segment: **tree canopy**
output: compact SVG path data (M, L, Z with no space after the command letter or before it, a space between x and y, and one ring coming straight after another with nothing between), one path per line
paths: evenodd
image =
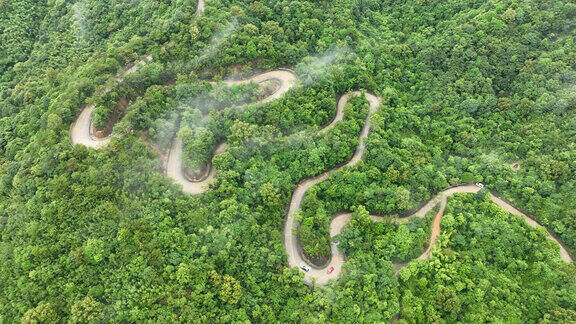
M439 242L429 260L417 260L396 274L393 264L414 260L427 246L432 216L399 224L370 221L370 212L393 218L410 211L445 188L463 182L481 182L530 214L560 238L570 252L576 251L576 4L569 0L322 1L302 0L207 0L204 15L196 15L196 0L133 1L101 0L56 1L0 0L0 322L134 322L138 321L253 322L382 322L397 317L405 322L511 322L576 322L575 265L562 263L555 243L479 195L455 196L448 201ZM323 287L306 287L301 270L288 267L282 231L291 194L301 179L316 176L349 160L357 145L368 107L362 96L351 99L343 120L324 133L317 132L334 118L338 98L351 90L371 91L382 98L382 104L372 117L366 152L361 162L336 173L309 190L302 204L299 238L307 255L321 259L329 252L329 221L336 212L354 211L355 216L337 240L347 259L341 279ZM225 139L231 146L212 160L217 179L203 195L187 196L164 174L162 158L177 132L184 140L184 164L193 170L208 162L217 143ZM256 104L274 84L225 87L220 81L278 68L290 68L298 75L298 85L277 100ZM118 136L101 150L71 144L69 128L83 108L96 103L93 119L96 129L113 127ZM131 75L123 71L150 54L154 59Z

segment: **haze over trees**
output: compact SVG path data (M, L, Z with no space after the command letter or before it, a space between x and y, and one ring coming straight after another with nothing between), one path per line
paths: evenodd
M576 5L573 1L503 0L395 1L207 0L204 16L196 16L196 0L138 1L64 1L0 0L0 321L47 322L67 321L340 322L386 322L396 315L407 322L478 321L576 322L575 265L562 263L555 243L479 195L452 196L447 204L439 243L429 260L417 260L396 274L392 264L413 260L427 245L431 217L400 224L369 221L369 212L395 217L408 212L446 187L464 182L481 181L552 230L574 255L576 248ZM287 267L282 230L290 197L298 182L346 162L353 154L368 106L360 96L347 105L344 120L322 135L317 130L332 120L340 94L359 89L374 92L384 100L374 117L363 160L313 187L304 198L299 235L307 255L320 260L329 253L328 223L334 213L353 209L356 215L338 239L340 249L348 255L342 278L325 287L313 288L303 284L301 271ZM184 139L186 165L193 169L205 164L219 141L227 140L230 149L211 160L217 171L215 184L203 195L187 196L163 174L162 157L177 131ZM222 87L217 81L281 67L293 68L301 83L278 100L252 105L266 91L256 85ZM105 149L97 150L70 144L69 129L82 107L96 102L95 126L118 134ZM121 80L113 78L134 61L151 53L155 60Z

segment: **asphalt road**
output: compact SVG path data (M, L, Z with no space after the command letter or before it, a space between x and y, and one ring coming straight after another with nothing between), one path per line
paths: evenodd
M370 118L380 104L380 99L372 94L366 94L370 107L365 123L359 135L359 145L351 159L345 165L340 166L314 177L302 180L298 185L293 194L291 200L284 230L284 242L286 251L288 254L288 262L290 267L298 267L305 262L299 251L298 241L296 232L298 224L294 217L295 212L300 209L303 197L307 190L314 185L328 178L330 172L334 172L342 169L343 167L355 165L363 156L365 149L365 140L369 133L370 129ZM312 283L314 279L318 285L324 285L331 279L337 278L341 271L341 267L344 262L344 258L340 255L336 246L332 243L332 249L333 257L328 267L333 266L335 270L330 274L326 274L326 268L318 269L311 267L310 271L305 272L305 283ZM346 94L340 100L338 106L340 110L349 100L351 94ZM345 226L337 221L331 230L337 230L340 225ZM328 126L331 127L336 123L334 122ZM357 92L352 94L361 94Z
M284 242L288 257L289 267L298 267L305 262L299 251L298 241L296 237L297 222L294 218L294 214L300 207L304 196L307 190L314 185L328 178L330 173L340 170L345 166L355 165L363 156L365 148L365 142L370 130L370 118L380 104L380 99L372 94L365 94L370 104L370 109L363 127L359 135L359 145L351 159L344 165L325 172L315 177L302 180L295 190L291 200L284 230ZM191 181L184 176L181 157L182 149L182 142L177 137L172 143L166 167L166 175L183 186L183 191L189 194L198 194L205 191L209 183L213 181L215 170L211 168L205 180L198 182ZM413 217L423 217L439 203L440 208L433 221L429 247L418 259L428 258L440 232L440 223L443 215L447 197L455 193L475 193L480 189L471 183L448 189L440 193L429 202L411 215L394 221L401 221ZM95 106L91 105L84 108L75 122L71 125L70 136L73 144L79 144L98 149L108 144L113 135L103 138L97 138L92 133L92 114ZM331 260L329 265L321 269L311 267L310 271L305 273L304 281L309 284L324 285L331 280L338 279L341 274L345 256L339 252L336 244L331 243ZM266 102L279 98L296 84L296 76L291 72L283 70L278 70L260 74L245 80L224 82L229 85L251 82L260 83L269 80L276 80L280 81L280 87L271 95L260 102ZM542 227L538 223L511 205L491 193L491 200L506 211L524 218L528 225L535 228ZM334 217L330 225L330 233L332 237L340 233L351 218L351 214L347 213ZM339 101L336 114L332 122L319 132L324 132L332 127L343 118L343 108L350 98L351 93L342 96ZM136 72L139 68L153 60L152 56L148 55L145 59L138 61L124 71L124 75ZM560 246L560 256L566 262L574 262L562 244L546 229L549 234L547 238L556 241ZM197 15L202 15L204 11L204 0L198 0ZM223 153L227 147L226 143L222 143L215 149L215 155ZM373 221L382 221L381 217L371 215ZM334 267L334 271L328 275L325 270L330 267ZM410 262L396 266L397 270L406 265ZM122 82L123 76L116 76L117 81ZM108 88L103 91L108 92L112 90ZM360 94L358 91L352 94Z
M113 134L106 137L100 138L96 137L92 132L92 116L95 105L91 105L83 108L76 121L71 125L70 132L70 137L73 145L78 144L97 149L104 147L108 144ZM132 66L125 70L123 75L134 73L141 67L152 61L153 57L149 54L146 58L135 62ZM118 75L114 78L119 82L123 82L123 76ZM106 88L103 92L104 94L110 92L112 88Z
M437 238L441 231L440 225L448 197L456 193L476 193L481 189L473 184L464 184L459 186L447 189L437 195L425 205L409 216L392 220L395 222L403 222L413 217L423 217L431 210L439 204L440 208L433 221L429 246L417 259L425 259L429 258L431 250L437 241ZM306 284L326 285L330 280L338 279L342 271L342 266L345 261L345 255L340 252L335 243L331 243L331 261L327 266L321 269L313 268L308 272L304 272ZM289 263L290 267L298 267L304 261L300 254L297 245L297 241L294 235L295 231L285 229L285 243L287 251L289 255ZM490 197L493 202L505 210L512 214L523 218L528 225L534 228L543 227L530 217L491 193ZM343 213L333 218L330 224L330 236L333 237L340 234L353 215L349 213ZM549 230L545 228L549 234L546 238L556 242L559 246L560 257L567 263L573 262L572 258L559 240L551 235ZM304 186L304 189L297 188L294 195L298 192L298 199L292 199L297 205L291 206L292 213L299 209L305 191L312 186ZM396 264L395 267L397 271L411 262L400 264ZM383 221L382 217L371 215L372 220L377 221ZM330 267L334 267L334 271L328 275L325 271ZM317 177L321 181L327 178L326 173ZM291 220L292 227L294 230L294 220ZM290 232L291 238L287 237Z
M380 98L370 94L365 94L370 104L370 110L360 134L359 144L353 157L343 166L338 167L311 178L303 179L294 190L287 215L284 231L284 243L288 258L289 267L297 267L304 272L304 282L308 284L325 285L331 280L338 279L342 271L342 266L345 261L345 257L338 249L337 244L331 242L331 259L329 264L322 268L315 267L307 263L301 254L297 232L298 223L294 216L296 212L300 209L303 198L308 189L329 177L330 173L340 170L344 167L355 165L363 156L365 148L365 140L370 130L370 117L380 104ZM481 189L473 184L465 184L449 188L440 193L423 206L409 216L393 220L397 222L404 221L412 217L423 217L440 203L440 207L433 221L428 249L416 259L425 259L429 257L432 247L436 244L437 238L441 231L440 225L448 197L456 193L476 193ZM528 225L534 228L541 227L536 221L501 199L490 193L491 199L496 204L512 214L522 217ZM343 213L334 217L330 224L330 236L333 237L341 233L343 229L352 217L351 213ZM550 234L550 230L546 229L549 234L547 238L557 242L560 247L560 256L566 262L574 262L561 242ZM341 119L342 109L349 99L350 94L343 95L338 104L338 112L334 120L325 130L331 127ZM306 264L311 269L306 272L299 268L302 264ZM382 221L382 217L371 215L373 221ZM408 263L394 265L397 270L409 264ZM326 270L331 267L335 268L329 275Z
M182 156L182 141L176 137L173 141L168 157L166 168L166 175L182 186L184 192L190 194L200 194L204 192L208 189L208 185L214 180L215 169L209 166L208 170L209 174L201 181L193 181L187 178L184 174ZM276 91L259 102L261 103L270 101L278 98L296 85L296 75L292 72L285 70L276 70L256 75L250 78L243 80L233 80L223 81L229 86L239 84L243 84L251 82L261 83L270 80L275 80L281 84ZM222 143L215 150L214 155L222 154L228 147L227 143Z

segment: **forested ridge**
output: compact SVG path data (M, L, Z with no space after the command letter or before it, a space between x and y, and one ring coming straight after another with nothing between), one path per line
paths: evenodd
M431 216L402 222L372 222L369 213L395 217L410 211L451 185L480 181L549 228L574 256L576 249L576 5L571 1L458 0L440 1L352 0L338 1L206 0L204 15L196 15L197 1L184 0L140 1L62 1L0 0L0 321L45 322L127 321L378 322L392 320L411 322L569 322L576 321L576 266L561 261L556 243L489 201L484 193L450 196L441 224L442 231L429 259L412 262L396 274L393 264L412 260L427 247ZM376 93L383 101L373 116L363 158L355 165L334 173L305 193L300 214L299 239L307 256L321 261L330 254L328 225L335 212L354 211L353 218L336 240L347 258L341 278L323 287L304 286L302 271L288 267L282 232L291 195L300 181L346 163L355 151L368 107L362 96L353 97L344 110L344 119L325 132L317 132L333 119L340 96L354 90ZM184 140L184 165L193 171L211 162L216 171L216 181L202 195L186 195L164 174L163 160L176 133ZM275 84L226 87L219 81L250 76L277 68L291 68L298 77L298 85L276 100L257 104ZM71 144L70 127L82 108L95 103L94 127L119 135L99 150ZM122 71L149 54L154 59L129 75ZM212 157L215 146L224 139L230 146L223 154Z

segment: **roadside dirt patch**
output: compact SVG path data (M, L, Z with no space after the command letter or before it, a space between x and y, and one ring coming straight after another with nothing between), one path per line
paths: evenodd
M519 162L515 162L509 165L512 169L512 170L517 171L519 170L521 166Z
M208 176L211 168L211 164L209 163L204 163L200 168L196 170L192 170L188 168L184 167L183 166L183 171L186 178L190 181L195 182L199 182L205 180Z
M119 118L126 110L129 105L129 101L125 98L121 98L118 102L104 128L98 129L95 128L93 123L91 123L91 130L94 137L99 138L105 138L111 134L114 126L117 122Z
M304 251L302 251L302 255L307 263L312 266L318 269L322 269L327 267L329 264L331 260L331 255L325 255L317 257L311 257L307 255Z
M272 79L273 80L268 80L263 82L260 84L265 94L265 96L269 96L276 92L280 88L281 84L278 80Z
M155 152L159 155L162 160L163 166L166 165L167 160L168 156L168 152L160 147L159 145L148 139L150 138L147 131L140 133L140 138L147 148Z

